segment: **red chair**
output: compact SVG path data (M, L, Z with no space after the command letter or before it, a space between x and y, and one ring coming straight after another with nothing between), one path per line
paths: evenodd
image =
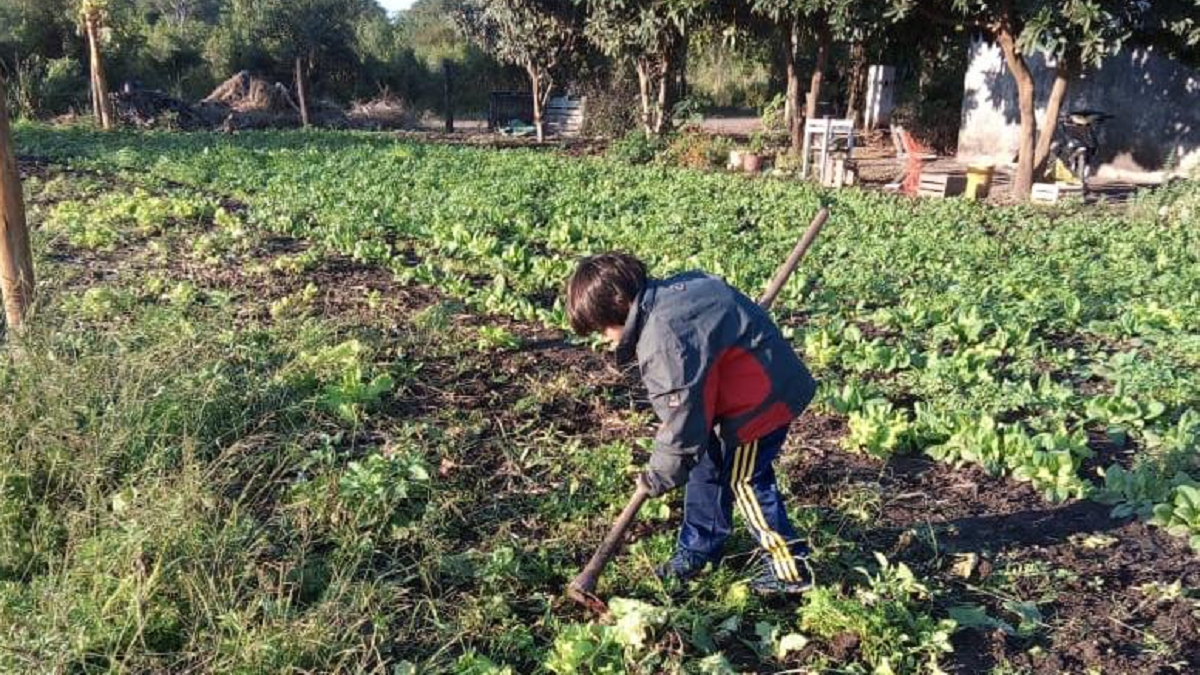
M905 166L903 175L899 182L901 193L912 195L916 195L924 166L939 157L936 153L928 146L916 139L912 134L902 127L892 126L893 137L899 139L899 147L903 149L903 154L898 154L898 158L905 160Z

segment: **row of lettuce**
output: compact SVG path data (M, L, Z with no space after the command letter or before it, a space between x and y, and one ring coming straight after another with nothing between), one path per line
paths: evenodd
M1200 546L1200 490L1196 481L1200 442L1200 236L1191 222L1200 210L1200 191L1193 182L1165 187L1123 208L1069 207L1065 209L994 208L953 200L920 202L857 190L823 192L805 184L579 159L529 151L504 152L396 142L383 137L349 134L264 133L231 141L212 135L99 136L25 126L18 136L24 153L69 159L76 166L127 171L139 181L179 183L246 202L251 225L307 238L325 248L390 268L400 279L435 286L484 311L563 327L560 287L577 255L616 248L643 256L657 275L702 267L749 291L760 289L818 207L827 204L834 214L820 242L780 298L777 313L824 383L820 406L848 417L846 448L882 456L915 450L947 462L979 464L990 472L1030 482L1051 501L1088 497L1112 503L1115 515L1139 514Z

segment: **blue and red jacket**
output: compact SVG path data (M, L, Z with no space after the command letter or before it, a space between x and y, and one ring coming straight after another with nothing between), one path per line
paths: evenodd
M764 309L719 278L699 272L690 272L661 280L650 280L631 306L617 350L618 360L626 364L635 358L652 405L661 422L644 480L655 496L682 484L715 431L729 448L748 443L788 424L806 408L816 391L816 382Z

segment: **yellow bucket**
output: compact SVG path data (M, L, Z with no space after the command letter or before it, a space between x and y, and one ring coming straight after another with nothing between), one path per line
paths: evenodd
M982 199L988 196L994 172L994 165L990 164L974 164L967 167L967 177L964 196L969 199Z

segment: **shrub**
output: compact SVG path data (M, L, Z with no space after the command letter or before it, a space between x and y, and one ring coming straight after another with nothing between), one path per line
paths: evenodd
M762 127L768 131L781 131L785 130L785 113L786 98L784 94L777 94L764 105L760 116Z
M731 142L727 139L696 132L685 132L671 137L669 143L659 156L659 160L667 164L698 169L718 168L724 166L731 148Z
M17 116L27 118L48 117L66 112L72 108L81 108L85 102L81 93L87 91L82 65L75 59L68 57L48 60L35 55L18 63L10 94L12 109Z
M629 164L646 164L654 160L658 153L664 149L665 141L660 137L647 135L640 131L631 131L620 140L613 143L608 152L610 157Z
M586 99L586 111L583 129L583 135L595 137L620 138L639 127L637 112L638 93L636 80L624 70L615 71L609 78L594 78L585 84L582 92Z

